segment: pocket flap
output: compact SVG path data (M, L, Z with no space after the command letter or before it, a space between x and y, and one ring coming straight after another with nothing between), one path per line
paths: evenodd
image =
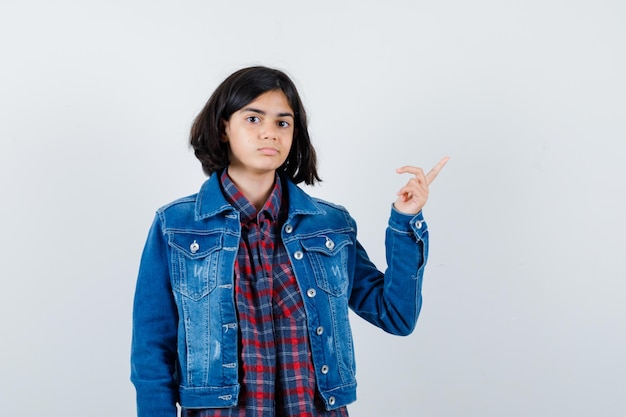
M341 251L341 249L348 245L353 244L348 235L342 234L333 234L331 233L307 238L302 240L302 245L305 250L312 252L322 253L328 256L333 256Z
M175 248L181 252L187 257L191 259L196 259L205 257L221 247L222 243L222 234L220 233L203 234L193 233L171 233L168 242L171 247Z

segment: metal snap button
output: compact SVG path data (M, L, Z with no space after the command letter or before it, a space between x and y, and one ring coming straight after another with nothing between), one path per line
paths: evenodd
M334 396L330 396L332 397L329 397L328 402L330 406L334 405L336 401Z
M329 368L328 365L323 365L321 369L321 373L323 374L327 374L329 372Z
M190 244L190 249L192 253L196 253L199 249L200 247L196 240L195 239L191 245Z
M417 229L421 229L422 227L422 221L417 221L415 224Z
M307 290L307 296L310 298L312 298L316 296L316 290L312 288L311 288Z
M289 234L293 232L293 226L289 224L288 223L285 227L285 232Z
M325 245L328 249L332 250L335 246L334 242L331 239L327 238L326 239Z
M323 326L319 326L318 328L317 326L316 333L318 335L322 335L324 331L324 330Z
M301 260L303 257L303 253L300 251L298 251L294 253L294 258L297 260Z

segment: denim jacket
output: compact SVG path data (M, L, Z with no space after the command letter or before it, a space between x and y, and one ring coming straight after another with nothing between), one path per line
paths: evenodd
M212 175L203 185L198 194L177 200L159 209L149 233L142 257L134 301L131 365L131 379L136 388L138 417L174 417L176 402L187 408L214 408L235 406L238 401L238 326L234 298L234 265L240 238L240 222L238 213L226 200L221 191L218 175ZM356 224L344 208L311 197L290 181L284 178L289 206L288 217L281 229L281 236L292 265L304 302L308 324L310 344L317 385L327 409L334 409L356 400L355 361L352 336L348 318L349 308L366 320L392 334L407 335L414 330L421 305L421 284L428 251L428 231L421 213L414 216L404 215L392 208L385 239L388 268L384 274L375 267L356 238Z

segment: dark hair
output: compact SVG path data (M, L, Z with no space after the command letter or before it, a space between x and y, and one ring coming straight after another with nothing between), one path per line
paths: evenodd
M225 168L229 165L228 150L228 143L222 140L225 130L225 122L236 112L265 92L278 90L284 93L294 113L295 121L293 142L287 158L278 171L283 173L295 183L304 182L309 185L321 181L317 173L316 162L316 153L311 143L308 131L306 113L294 83L286 74L278 70L260 66L239 69L223 81L213 93L193 123L190 134L190 145L194 150L195 156L200 160L204 172L208 175Z

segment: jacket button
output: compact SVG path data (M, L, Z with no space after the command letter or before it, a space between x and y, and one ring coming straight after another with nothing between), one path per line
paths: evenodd
M293 230L293 226L289 224L288 223L285 227L285 232L289 234L290 232L291 234Z
M417 221L415 224L417 229L421 229L422 227L422 221Z
M329 397L328 402L330 406L331 404L331 406L335 404L335 400L336 401L334 396L330 396L332 397Z
M332 250L335 246L334 242L331 239L327 238L326 239L325 245L328 249Z
M307 296L310 298L312 298L316 296L316 290L312 288L311 288L307 290Z
M303 257L303 253L300 251L298 251L294 253L294 258L297 260L301 260Z
M318 328L317 326L316 333L318 335L322 335L324 331L324 330L323 326L319 326Z
M329 371L329 367L327 365L323 365L321 369L321 373L323 374L327 374Z
M192 244L190 246L190 250L192 253L196 253L199 249L200 247L196 240L194 240Z

